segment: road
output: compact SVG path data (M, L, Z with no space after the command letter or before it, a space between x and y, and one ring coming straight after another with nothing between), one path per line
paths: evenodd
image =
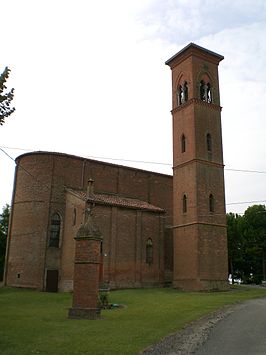
M228 316L221 320L211 329L207 339L193 354L198 355L247 355L266 354L266 298L262 298L258 299L247 301L239 306L231 313Z

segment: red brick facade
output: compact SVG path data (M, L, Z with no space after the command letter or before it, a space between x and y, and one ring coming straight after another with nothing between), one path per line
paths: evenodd
M75 244L73 239L84 220L85 194L88 179L92 177L95 181L96 204L94 210L94 218L103 235L104 269L104 281L109 283L112 288L152 286L160 286L171 280L172 256L172 240L169 231L164 232L166 224L171 224L172 208L172 177L165 175L106 163L58 153L38 152L23 155L17 158L17 164L8 247L8 260L6 270L6 283L11 286L36 288L42 290L47 290L47 279L48 271L58 271L58 290L68 291L73 289L74 256ZM48 246L51 232L51 219L55 212L61 218L59 247ZM153 242L153 263L146 263L146 244L149 238Z
M224 186L222 142L218 71L218 65L223 57L191 43L165 63L172 69L172 78L173 108L172 112L173 120L173 222L174 244L174 272L173 283L175 287L187 290L210 289L224 289L227 284L227 245Z
M86 200L85 194L88 179L92 178L95 182L94 208L94 218L103 235L103 280L113 288L160 286L173 282L174 287L190 290L207 289L223 289L227 283L227 249L222 142L218 71L218 65L223 57L191 43L165 63L172 68L173 164L173 177L165 175L59 153L37 152L18 156L7 251L6 284L11 286L30 287L42 290L53 290L70 291L73 287L75 236L84 219Z

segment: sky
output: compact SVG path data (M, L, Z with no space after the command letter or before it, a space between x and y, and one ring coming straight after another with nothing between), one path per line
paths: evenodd
M15 87L15 98L13 102L16 110L0 128L0 208L11 201L15 164L14 159L23 153L41 150L67 153L172 175L171 71L164 62L189 43L193 42L225 57L219 66L225 172L226 212L243 213L247 207L256 203L266 204L266 64L266 2L262 0L111 0L10 0L1 2L1 34L0 73L7 66L12 70L7 83L9 89Z

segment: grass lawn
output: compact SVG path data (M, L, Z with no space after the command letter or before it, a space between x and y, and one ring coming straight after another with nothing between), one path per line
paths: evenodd
M216 293L202 293L197 292L185 293L170 289L144 289L113 291L110 295L110 302L124 304L126 308L102 311L103 320L92 321L88 320L71 320L67 318L68 308L71 307L72 295L60 293L47 293L34 291L5 288L0 288L0 354L50 354L54 355L61 354L133 354L153 343L157 342L163 337L180 329L186 324L225 305L256 297L266 297L266 289L235 287L233 291Z

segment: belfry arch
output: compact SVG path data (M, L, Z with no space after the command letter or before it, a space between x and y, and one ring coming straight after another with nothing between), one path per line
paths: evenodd
M197 80L196 78L197 86L197 95L198 99L207 103L213 103L213 104L217 103L216 92L216 82L213 76L209 72L202 70L200 70L197 75Z

